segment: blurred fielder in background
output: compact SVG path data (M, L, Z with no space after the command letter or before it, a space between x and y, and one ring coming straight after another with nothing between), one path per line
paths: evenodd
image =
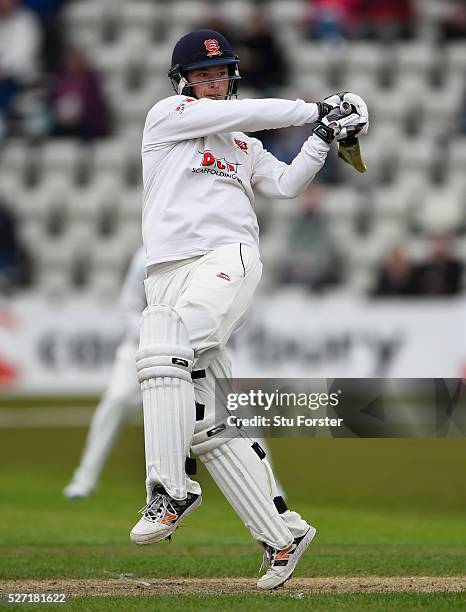
M303 192L324 163L332 141L368 131L367 107L360 97L349 93L332 95L321 103L272 99L264 100L235 100L239 82L238 58L223 35L212 30L199 30L182 37L175 46L169 76L177 94L154 105L146 118L142 148L144 189L143 232L147 271L145 286L148 305L143 313L137 367L143 398L148 501L130 535L133 543L150 544L170 537L182 521L201 504L201 487L184 471L190 447L204 465L252 535L265 549L264 561L268 572L257 581L258 588L273 589L287 580L317 531L296 513L289 510L277 490L275 480L263 448L238 429L226 426L227 408L215 408L215 379L231 377L231 365L225 353L226 343L249 306L261 276L262 264L259 257L257 222L253 207L255 189L272 198L290 199ZM291 166L279 161L264 149L261 142L242 133L309 123L318 123ZM344 115L340 107L343 101L351 104L351 112Z
M124 281L119 300L119 308L122 314L124 326L123 340L117 349L110 379L106 391L93 416L82 457L70 483L66 486L63 492L65 497L72 498L87 497L96 487L101 471L119 431L129 414L141 406L141 394L136 374L135 355L139 339L139 329L141 313L147 304L144 292L145 255L142 247L134 254Z

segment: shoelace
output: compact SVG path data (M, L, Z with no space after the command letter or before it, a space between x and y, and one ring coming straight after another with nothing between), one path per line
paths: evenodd
M164 516L167 512L171 512L176 515L177 513L171 502L169 500L167 496L160 493L157 493L153 499L143 507L139 511L144 517L150 520L154 521Z
M259 570L259 574L263 571L265 571L272 567L273 556L274 554L274 549L268 546L265 546L265 551L263 555L262 562Z
M288 548L283 551L276 549L267 545L264 545L265 551L263 556L262 563L260 568L259 573L263 570L267 570L274 567L273 565L276 555L280 552L285 552L289 555L294 552L293 546L293 542Z

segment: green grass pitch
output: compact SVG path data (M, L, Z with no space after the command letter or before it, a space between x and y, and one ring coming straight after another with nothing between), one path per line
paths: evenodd
M255 584L262 553L201 467L198 475L204 490L204 504L176 533L172 542L137 548L129 542L129 532L144 501L143 433L140 427L126 427L111 456L97 493L87 500L69 501L62 498L61 492L75 466L85 435L85 429L6 429L0 432L0 580L25 582L37 579L114 579L125 574L132 579L225 578L245 577ZM466 568L466 489L464 485L465 441L456 439L438 440L287 439L271 441L275 468L288 494L288 503L319 529L317 539L302 559L295 577L334 577L335 583L347 576L464 576ZM196 610L200 609L373 610L466 610L465 593L326 593L294 592L291 580L287 591L268 594L242 593L223 595L181 592L154 596L74 597L62 607L72 610Z

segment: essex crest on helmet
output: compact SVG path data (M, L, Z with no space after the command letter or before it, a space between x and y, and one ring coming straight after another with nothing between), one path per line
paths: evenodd
M207 52L208 57L212 57L216 55L221 57L222 53L220 50L219 44L217 40L213 39L209 39L204 41L204 44L208 52L208 54Z

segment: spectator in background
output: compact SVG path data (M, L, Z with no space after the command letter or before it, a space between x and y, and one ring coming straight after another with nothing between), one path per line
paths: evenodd
M415 271L417 291L420 295L439 296L450 296L460 293L463 273L463 264L457 259L452 256L450 252L450 241L448 236L433 236L431 240L431 254L427 261L418 265Z
M244 35L237 37L237 52L241 60L241 69L242 85L255 89L262 96L276 97L279 88L287 85L287 64L284 52L277 39L263 9L257 8L254 13L248 28Z
M321 195L320 187L312 183L302 196L302 210L300 215L293 220L289 231L287 253L282 273L282 284L299 284L305 286L309 289L318 292L341 281L342 275L342 260L329 227L327 217L320 211Z
M74 137L87 141L102 137L108 136L111 130L109 106L105 98L98 74L90 66L85 56L81 50L74 48L68 48L63 55L61 71L53 78L49 94L52 123L52 135L59 136Z
M389 41L412 38L416 21L416 16L412 0L359 0L359 20L361 25L361 29L359 35L365 38L375 39L385 41Z
M444 0L445 9L446 13L444 18L439 24L439 37L442 42L455 40L462 41L466 40L466 4L465 0Z
M394 245L388 252L385 257L378 275L375 286L372 292L372 296L377 297L398 297L414 295L416 290L413 265L402 246Z
M43 34L42 38L41 57L43 68L48 73L56 71L59 67L57 62L62 55L64 46L63 35L63 25L61 22L61 9L70 0L23 0L23 5L35 13L38 18L41 25Z
M254 136L260 140L266 149L281 161L290 164L299 153L304 143L311 134L316 124L305 124L304 126L283 128L274 130L266 130L255 133Z
M291 164L294 158L298 155L301 150L303 145L312 133L316 124L306 124L302 126L292 126L279 129L259 131L254 133L254 137L260 140L265 148L276 157L287 164ZM327 156L326 163L319 173L317 180L318 184L337 184L341 182L343 177L342 172L342 168L343 164L339 161L337 156ZM317 99L321 93L313 91L313 85L312 80L308 83L303 83L305 89L295 92L294 96L307 102Z
M40 27L36 18L30 11L22 7L17 0L0 0L0 143L6 132L6 124L15 95L21 87L34 82L38 75L37 57L41 42L41 34Z
M255 132L254 136L260 140L266 149L281 161L291 165L293 160L299 153L304 143L311 134L316 124L307 124L303 126L296 126L285 128ZM319 173L318 178L318 184L336 184L342 181L342 163L338 160L337 156L332 156L327 158L325 165ZM307 99L304 95L302 99Z
M28 283L30 270L28 259L18 239L16 220L6 205L0 199L0 294L9 294L14 288Z
M357 26L359 14L358 10L360 0L308 0L305 7L304 18L304 25L309 37L315 39L332 43L336 43L352 37Z

